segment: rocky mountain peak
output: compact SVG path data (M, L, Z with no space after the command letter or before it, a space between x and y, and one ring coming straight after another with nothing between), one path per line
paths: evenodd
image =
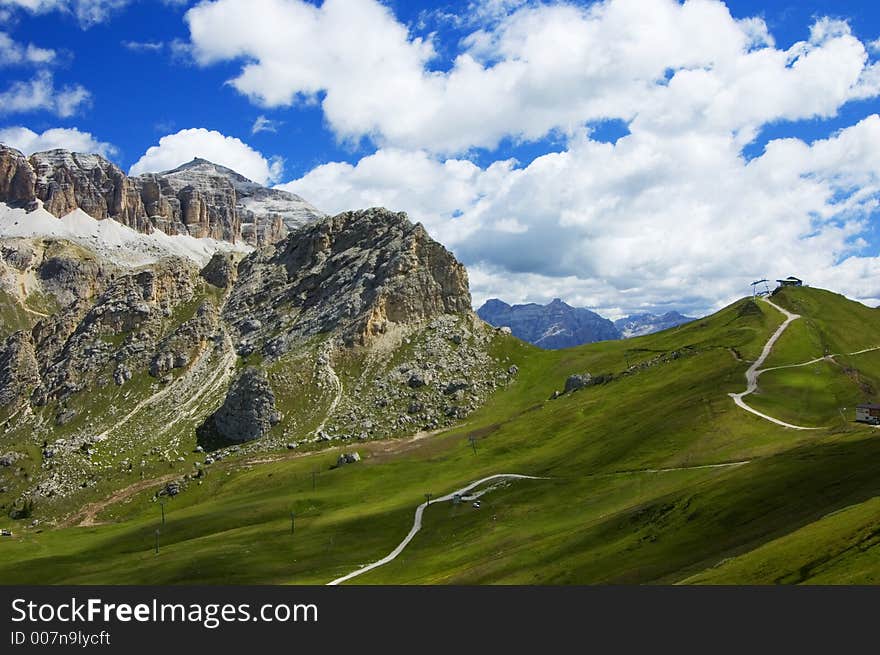
M446 248L432 239L421 225L411 223L405 214L375 208L366 210L345 212L303 227L275 247L253 253L240 263L237 283L226 307L229 317L243 335L241 349L248 352L260 347L269 356L285 353L299 339L320 333L333 332L340 334L348 344L364 343L398 325L413 325L441 315L470 313L471 301L466 270Z
M98 154L76 153L59 149L36 153L28 158L15 149L0 145L0 201L11 205L28 207L40 200L47 211L60 218L78 209L99 220L110 218L147 235L156 229L171 235L184 234L198 238L209 237L234 243L242 241L258 247L278 241L293 229L325 215L299 196L282 190L266 188L230 169L199 158L170 171L129 177L118 167Z
M476 313L484 320L495 327L509 327L513 335L547 349L564 348L597 341L619 339L645 335L686 323L695 319L673 311L660 315L648 313L634 314L613 322L588 309L572 307L561 299L556 298L546 305L532 303L512 306L498 299L487 300Z
M218 177L227 179L237 187L241 185L259 187L260 185L231 169L221 165L214 163L202 158L197 157L192 160L173 169L158 174L164 177L173 177L181 179L187 179L196 180L207 177Z
M663 314L641 313L632 315L615 321L615 326L620 330L622 338L629 338L652 333L687 323L696 319L684 315L677 311L670 311Z
M557 298L546 305L532 303L512 306L498 300L486 302L477 312L481 318L492 325L500 327L505 326L510 328L513 335L547 349L564 348L592 342L619 338L619 334L612 322L589 310L572 307Z

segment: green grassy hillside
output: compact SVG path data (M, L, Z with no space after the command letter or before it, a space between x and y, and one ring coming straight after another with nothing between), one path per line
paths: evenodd
M340 447L309 454L283 451L224 460L213 465L208 475L166 504L167 525L159 525L160 508L151 499L160 482L128 480L113 498L67 520L67 527L51 527L52 516L34 530L0 517L17 535L0 541L0 579L7 583L325 583L386 555L411 528L414 510L428 492L437 496L489 475L514 472L548 479L499 482L481 496L482 508L438 502L426 510L423 529L396 561L354 579L352 583L688 583L871 582L879 577L876 501L880 491L880 433L838 411L874 394L880 377L880 352L848 355L807 366L764 373L748 403L773 417L822 428L803 432L782 427L739 409L727 394L745 389L745 372L784 317L768 304L746 298L705 319L650 336L547 352L505 336L494 340L492 355L498 364L518 366L517 381L501 389L462 425L438 434L344 446L360 453L364 461L333 469ZM880 344L880 313L818 289L790 289L773 300L803 315L781 338L765 367L797 364L831 353L849 353ZM587 372L606 381L554 399L570 374ZM159 555L153 552L155 529L161 529ZM291 535L290 511L296 512L295 532Z
M854 417L854 408L859 402L877 401L880 384L880 312L825 290L808 288L787 288L774 295L773 301L800 316L779 339L764 366L767 371L760 376L758 392L749 398L749 402L754 408L791 423L819 427L843 425ZM791 366L809 362L818 358L828 358L803 366Z

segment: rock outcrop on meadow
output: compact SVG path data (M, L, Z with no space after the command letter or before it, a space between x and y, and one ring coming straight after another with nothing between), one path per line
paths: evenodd
M240 442L250 441L259 438L280 421L282 417L275 407L275 397L264 371L254 367L249 367L232 383L223 404L213 416L214 426L220 435L229 441Z

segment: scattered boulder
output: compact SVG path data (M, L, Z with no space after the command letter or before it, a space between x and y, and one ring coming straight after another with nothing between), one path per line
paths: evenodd
M14 452L9 452L11 453L6 453L0 456L0 467L8 467L12 466L15 462L22 458L21 454Z
M55 418L56 425L62 426L68 423L75 418L77 414L76 410L67 408L59 411Z
M161 378L173 369L182 368L189 364L190 359L188 354L181 352L168 352L166 351L155 355L150 364L150 376L157 378Z
M568 377L565 384L565 393L573 392L591 385L592 383L592 375L588 373L582 374L574 374Z
M258 439L282 419L275 405L275 397L264 371L254 367L248 367L232 384L222 406L213 416L213 422L220 435L229 440L241 442Z
M126 382L132 379L133 374L131 370L127 366L123 365L119 365L115 370L113 375L115 383L120 386Z
M341 466L347 464L355 463L361 461L361 458L358 452L353 452L351 453L344 453L340 455L337 461L337 466Z
M459 379L451 382L445 387L443 393L447 395L451 395L456 393L456 392L465 390L469 388L470 384L468 381Z

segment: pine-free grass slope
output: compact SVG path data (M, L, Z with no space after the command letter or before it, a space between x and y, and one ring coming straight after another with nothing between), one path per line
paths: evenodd
M0 579L7 583L325 583L387 554L411 528L414 509L427 492L439 495L487 475L509 472L545 476L552 479L512 481L483 495L482 509L438 503L427 510L424 528L398 560L354 580L359 583L570 583L716 581L709 575L722 560L746 558L781 539L795 539L829 513L871 502L880 490L880 441L872 428L842 424L814 432L792 432L738 409L726 394L744 388L744 372L783 317L773 307L745 299L704 320L638 339L546 352L510 338L496 341L494 357L519 368L519 377L457 430L421 440L358 445L364 462L331 470L335 452L251 465L227 461L214 465L206 480L170 502L159 556L151 552L160 510L144 492L99 515L108 525L47 531L0 542ZM824 327L819 310L815 321L832 345L864 347L880 332L876 315L833 298L831 325ZM549 400L570 373L615 374L612 382ZM869 553L840 574L850 581L871 580L878 557ZM776 582L779 576L734 569L723 582ZM826 301L824 291L799 289L800 309ZM856 532L871 523L865 513L851 518L849 530ZM290 534L290 511L296 511L296 533ZM477 436L475 455L467 436ZM841 334L859 328L863 335ZM320 471L313 489L312 471Z

